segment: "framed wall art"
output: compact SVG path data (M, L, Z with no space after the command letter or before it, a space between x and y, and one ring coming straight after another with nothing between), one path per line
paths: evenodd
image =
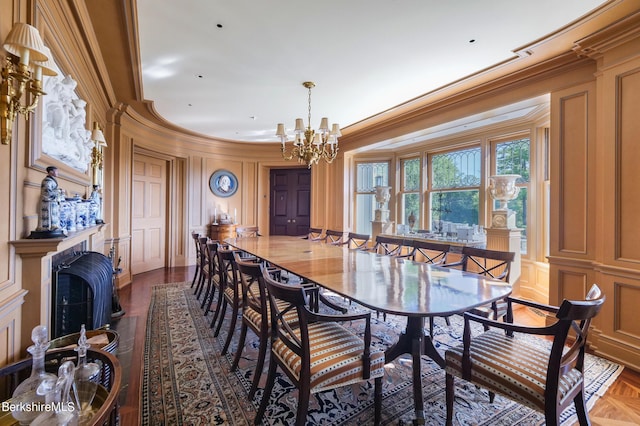
M221 169L214 172L211 176L209 181L209 185L211 190L214 195L221 197L228 197L234 195L238 188L238 181L235 175L231 171Z

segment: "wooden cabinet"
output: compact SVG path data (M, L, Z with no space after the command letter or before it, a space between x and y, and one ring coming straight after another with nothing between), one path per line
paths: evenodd
M212 240L223 241L228 238L236 238L236 224L211 224L210 227L209 236Z

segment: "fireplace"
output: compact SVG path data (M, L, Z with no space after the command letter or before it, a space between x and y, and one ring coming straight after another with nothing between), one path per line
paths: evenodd
M112 311L112 290L113 268L111 259L101 253L89 251L83 251L79 252L72 250L60 254L54 257L52 283L52 317L51 336L54 338L80 331L81 325L85 324L87 330L99 328L110 322Z

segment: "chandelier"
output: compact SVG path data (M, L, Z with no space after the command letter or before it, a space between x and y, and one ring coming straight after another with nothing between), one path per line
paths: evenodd
M301 163L306 164L310 169L313 164L317 164L320 159L324 159L329 164L336 158L338 150L338 137L342 136L338 124L333 124L330 131L327 117L322 118L320 125L317 131L311 130L311 89L315 87L315 83L308 81L301 84L308 89L308 124L305 129L302 118L297 118L294 133L293 147L288 154L286 145L287 139L284 124L280 123L277 126L276 136L280 137L282 157L288 161L295 158Z

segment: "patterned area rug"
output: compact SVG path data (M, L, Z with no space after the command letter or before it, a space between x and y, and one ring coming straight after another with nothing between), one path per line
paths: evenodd
M142 425L252 425L263 391L258 390L253 401L248 400L247 395L251 383L258 346L257 338L249 330L242 360L236 372L230 372L230 367L237 345L238 330L226 356L219 356L227 331L225 323L217 339L209 325L212 313L205 317L187 282L154 286L149 312L145 345L142 393ZM490 405L487 392L456 379L455 425L544 425L543 415L498 396ZM312 396L306 422L310 425L365 425L373 423L373 384L364 383ZM399 358L386 366L383 388L383 425L409 424L414 417L411 378L411 358ZM434 362L423 356L422 381L427 426L445 424L445 374ZM275 385L264 424L285 425L294 423L297 402L297 392L285 376L280 375ZM621 372L622 367L601 358L587 355L586 366L588 407L592 406ZM404 327L406 320L401 317L387 317L386 322L372 314L373 345L385 348L392 344ZM436 319L435 337L436 347L441 351L461 340L462 319L452 316L451 327ZM576 420L573 407L565 411L562 424L569 425ZM266 379L267 364L265 365L261 387ZM333 301L345 303L340 297Z

